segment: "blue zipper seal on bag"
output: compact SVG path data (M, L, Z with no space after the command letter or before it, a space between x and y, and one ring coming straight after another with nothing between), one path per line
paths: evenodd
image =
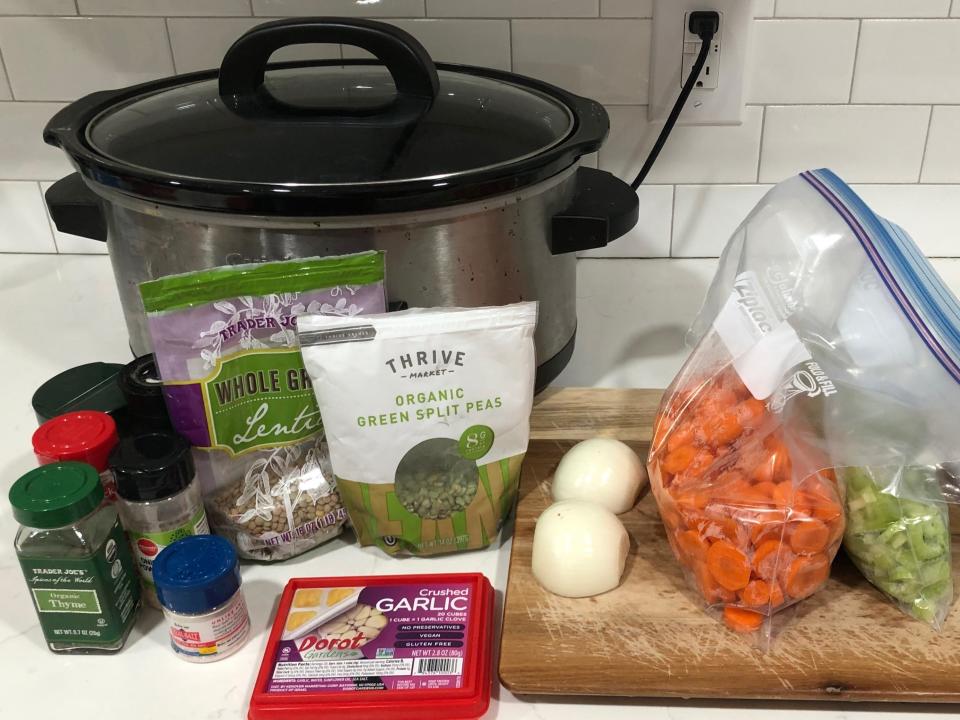
M905 231L875 214L846 183L827 168L800 173L802 177L834 207L855 235L894 299L913 328L947 372L960 384L960 304L924 255Z

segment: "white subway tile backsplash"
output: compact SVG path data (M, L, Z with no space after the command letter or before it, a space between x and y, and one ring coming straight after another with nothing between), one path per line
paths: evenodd
M504 70L510 70L510 21L491 19L398 19L389 22L409 32L423 44L434 60L484 66ZM351 46L343 45L343 56L347 58L368 57L367 53Z
M792 103L845 103L849 100L850 84L853 73L859 23L855 20L757 20L754 27L753 50L748 75L746 94L747 102L759 104Z
M45 144L42 139L43 129L51 117L66 105L61 103L1 102L0 107L0 165L4 179L18 180L57 179L71 172L73 168L62 151Z
M604 17L624 17L651 18L653 14L653 0L600 0L600 14ZM769 17L774 16L775 0L754 0L754 17Z
M251 12L249 0L78 0L78 5L81 15L112 15L159 16L249 16Z
M57 252L67 254L107 254L107 243L59 231L47 212L50 227L57 250ZM46 193L47 189L54 183L41 181L40 185L42 193ZM44 201L44 209L46 205Z
M950 16L952 17L960 17L960 0L953 0Z
M599 0L481 0L426 0L426 14L431 17L484 17L491 18L570 17L597 17L599 12Z
M53 253L57 252L50 229L45 219L45 210L38 184L34 182L22 182L0 181L0 253Z
M159 18L86 18L9 17L0 19L0 46L14 96L19 100L72 100L94 91L125 86L172 74L173 68L163 20Z
M300 15L328 16L335 15L381 17L424 17L424 0L251 0L255 15L293 16Z
M950 0L777 0L776 15L784 17L836 17L875 18L945 17L949 10Z
M226 50L247 30L266 21L266 18L169 18L167 22L177 72L182 73L219 67ZM334 59L340 57L340 46L335 44L320 45L312 44L293 46L280 50L271 58L274 62L300 59Z
M952 258L932 258L931 263L935 270L940 276L954 295L960 298L960 259Z
M952 106L939 106L933 108L921 178L922 183L960 183L960 107Z
M644 387L665 387L672 379L689 353L683 341L686 331L698 312L717 265L717 260L664 259L629 260L586 259L579 261L577 294L578 326L575 350L571 362L554 384L559 386Z
M639 219L634 229L605 247L581 252L578 257L595 258L621 258L666 257L670 256L670 239L671 213L673 201L673 187L668 185L647 185L638 189Z
M605 17L622 17L651 18L653 13L653 0L600 0L600 14Z
M762 108L751 106L744 108L743 123L738 126L676 126L646 181L651 184L676 183L747 183L756 181L758 156L760 143ZM646 107L610 107L611 129L610 135L600 151L600 167L614 173L627 180L632 180L642 165L661 127L660 123L648 123Z
M643 19L548 20L516 20L512 22L513 62L514 71L542 79L561 86L571 91L608 104L641 104L647 101L649 75L651 22Z
M775 13L775 0L754 0L754 16L759 18L764 17L772 17Z
M960 103L960 22L936 20L867 20L862 23L856 72L853 85L852 102L875 103Z
M777 182L800 171L812 168L829 167L848 182L880 183L885 182L917 182L919 175L930 108L925 106L842 106L769 106L766 111L759 179L763 182Z
M768 185L692 185L676 187L674 206L672 252L672 257L718 257L738 226L772 186Z
M960 237L956 230L960 225L960 186L954 185L854 185L853 188L876 213L902 227L913 239L925 254L936 256L960 256Z
M76 15L77 9L74 0L0 0L0 15Z

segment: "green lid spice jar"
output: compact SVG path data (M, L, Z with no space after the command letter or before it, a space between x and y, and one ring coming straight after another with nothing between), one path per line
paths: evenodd
M104 490L97 472L91 465L75 462L47 464L28 472L14 483L9 493L14 516L21 526L15 538L15 548L49 648L56 653L116 652L122 648L133 625L140 602L140 591L132 559L115 507L104 503Z
M160 610L153 579L153 563L163 549L178 540L189 536L209 534L209 528L189 444L178 435L171 432L148 432L121 439L110 455L109 464L116 479L118 498L117 505L142 580L145 600Z

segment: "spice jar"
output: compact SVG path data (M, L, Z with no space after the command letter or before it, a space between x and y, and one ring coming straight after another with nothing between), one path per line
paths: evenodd
M210 533L189 445L178 435L171 432L151 432L123 438L111 454L109 464L117 482L118 508L143 582L145 599L155 607L160 608L154 585L152 569L155 559L165 547L184 537Z
M160 378L154 355L148 354L139 357L124 366L116 376L118 385L126 402L120 429L121 434L130 435L152 431L173 431L164 398L162 382Z
M8 493L14 516L21 526L15 538L15 549L31 594L48 647L56 653L116 652L122 648L133 625L140 602L140 590L129 549L115 507L104 503L104 491L98 474L92 466L74 461L44 465L29 472L15 482Z
M94 467L100 475L107 500L112 503L116 498L116 485L112 474L108 469L108 457L118 441L117 427L113 418L105 412L84 410L62 414L43 423L33 434L32 441L34 452L40 464L70 461L84 462Z
M190 662L203 663L217 661L234 653L245 643L250 633L250 619L242 592L237 554L232 545L224 539L214 535L202 535L185 538L174 543L160 553L153 565L157 594L168 622L171 646L178 656Z

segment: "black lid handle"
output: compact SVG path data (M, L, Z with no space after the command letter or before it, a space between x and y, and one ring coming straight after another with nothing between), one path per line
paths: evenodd
M221 64L219 75L219 92L222 97L249 98L255 95L263 84L268 60L275 51L286 46L311 43L333 43L355 46L371 53L379 59L392 75L398 95L415 97L432 101L438 92L439 80L435 66L427 51L412 35L401 29L386 23L356 18L315 17L273 21L256 26L240 37L227 51Z

